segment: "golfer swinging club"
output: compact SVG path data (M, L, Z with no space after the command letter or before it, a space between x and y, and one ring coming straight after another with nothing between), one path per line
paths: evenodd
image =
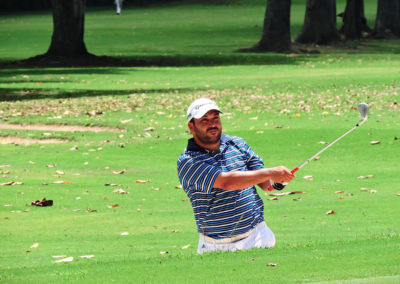
M188 142L186 149L180 156L177 163L178 177L191 202L198 231L200 235L197 253L220 250L230 251L250 249L254 247L273 247L275 243L275 236L265 223L263 213L263 203L256 190L255 185L266 191L270 184L289 182L295 177L288 168L282 166L271 168L265 168L262 160L253 151L242 138L222 134L222 127L220 117L221 110L213 100L202 98L194 101L187 110L187 116L188 126L193 137Z

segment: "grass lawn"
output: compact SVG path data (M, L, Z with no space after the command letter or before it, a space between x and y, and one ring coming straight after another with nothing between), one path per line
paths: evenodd
M400 70L399 40L359 41L357 49L342 50L323 48L321 54L240 54L233 50L255 44L261 31L265 0L245 5L190 5L124 9L122 16L116 17L112 9L89 9L86 15L85 41L90 52L99 55L146 58L165 57L182 62L178 67L26 68L0 69L0 282L9 283L77 282L92 283L244 283L400 283L400 250L398 159L400 155L400 118L399 114ZM189 139L185 118L186 108L192 100L203 96L215 99L224 111L222 119L225 133L243 137L264 160L266 166L284 165L293 168L361 120L357 110L358 103L364 101L370 104L370 116L368 122L303 168L284 191L303 191L307 193L282 196L276 200L259 190L265 205L265 218L278 239L276 248L196 255L198 237L190 203L179 184L176 174L176 160ZM52 31L50 12L4 15L0 20L1 61L20 59L46 52ZM300 30L304 15L304 1L292 1L292 36ZM98 132L65 130L62 125L117 127ZM33 207L29 203L44 197L55 201L52 207ZM375 4L367 3L366 12L369 23L373 27ZM44 125L45 129L31 128L10 129L9 125ZM24 143L33 140L42 142L49 139L59 139L56 144ZM206 59L211 64L201 64L202 57ZM64 258L71 262L55 263ZM338 11L345 5L340 1ZM325 214L332 209L335 214Z

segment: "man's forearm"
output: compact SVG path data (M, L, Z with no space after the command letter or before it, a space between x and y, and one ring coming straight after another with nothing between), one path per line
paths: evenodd
M288 182L294 177L289 170L285 167L280 166L280 167L271 168L267 168L251 171L243 171L221 172L217 178L214 183L214 188L220 188L226 190L240 190L254 185L261 184L266 184L270 179L280 182Z

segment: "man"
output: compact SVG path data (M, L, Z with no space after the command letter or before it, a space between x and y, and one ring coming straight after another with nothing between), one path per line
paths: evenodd
M187 148L180 156L177 163L178 177L191 202L200 238L197 252L201 253L209 251L222 250L234 251L240 249L249 249L255 247L273 247L275 243L275 238L273 233L266 225L263 214L263 202L257 193L255 184L265 190L275 181L279 183L288 182L295 176L285 167L265 168L261 159L253 151L242 138L225 135L222 135L222 127L220 117L221 110L213 100L203 98L193 101L187 111L188 126L193 137L188 142Z
M122 7L123 1L124 0L115 0L114 2L116 6L116 14L119 15L121 14Z

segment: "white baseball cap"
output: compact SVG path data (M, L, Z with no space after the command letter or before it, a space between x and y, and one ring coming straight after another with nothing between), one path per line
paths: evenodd
M193 118L198 119L205 115L208 111L212 110L216 110L222 113L222 112L216 103L216 102L207 98L202 98L195 100L189 107L187 111L187 118L188 122L192 120Z

